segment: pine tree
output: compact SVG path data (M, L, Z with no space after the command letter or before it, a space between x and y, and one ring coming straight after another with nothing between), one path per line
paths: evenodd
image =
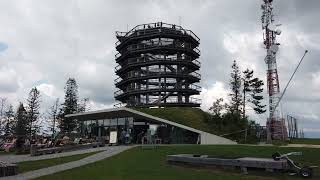
M78 109L78 87L75 79L73 78L69 78L66 83L65 90L65 99L61 109L60 108L59 118L60 122L59 126L61 130L61 132L66 133L70 133L77 127L77 123L76 120L69 118L65 118L65 115L70 114L76 113Z
M11 136L14 132L15 124L14 113L13 106L11 105L9 105L8 109L5 113L5 123L4 132L4 136Z
M231 97L231 101L230 110L232 114L237 113L235 114L240 114L241 111L240 106L242 102L241 93L241 76L239 68L235 59L232 65L232 69L230 82L231 92L229 95Z
M40 106L40 93L35 86L34 89L33 87L29 93L29 96L27 100L27 110L28 124L29 128L28 133L30 134L30 138L31 138L35 135L35 131L36 133L38 127L34 124L38 119L40 114L39 112Z
M3 124L5 124L5 115L6 103L7 99L5 98L0 97L0 135L4 134L3 133L3 129L4 130Z
M16 120L15 135L17 136L16 147L18 151L22 151L24 139L26 138L26 134L27 134L29 130L27 117L27 113L22 103L20 103L16 114Z
M264 85L263 81L257 78L253 78L255 79L252 79L250 83L251 83L252 88L251 95L250 93L252 100L251 98L251 102L254 106L254 111L258 114L262 114L266 112L265 108L266 106L267 105L262 105L261 102L263 100L263 96L260 94L264 91L263 90L262 86Z
M91 108L88 106L89 98L83 98L78 106L78 108L77 112L85 112L89 110Z
M249 70L248 68L244 71L243 72L243 76L242 80L243 82L243 91L242 89L243 95L243 99L242 103L243 105L242 110L243 118L247 117L246 116L246 102L248 101L247 98L247 93L250 93L252 90L251 85L252 87L251 82L253 75L253 70Z
M254 78L253 75L254 71L247 68L244 72L243 70L243 79L242 77L243 85L243 99L242 103L243 107L242 110L243 110L242 114L244 119L246 116L245 112L247 102L252 104L254 109L255 113L260 114L261 114L267 111L265 110L264 109L265 105L261 105L261 101L263 100L263 96L262 96L259 94L263 92L263 90L262 86L264 85L263 81L258 78Z

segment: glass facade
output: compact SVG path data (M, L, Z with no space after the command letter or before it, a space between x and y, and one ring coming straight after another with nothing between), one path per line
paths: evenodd
M130 140L130 143L138 144L143 143L150 143L173 144L194 144L199 143L199 139L198 134L181 128L159 122L160 123L155 123L142 119L135 119L132 117L123 117L119 118L106 119L92 120L86 120L81 122L81 135L90 138L105 137L108 141L109 137L110 131L118 131L118 143L124 143L124 136L129 136Z

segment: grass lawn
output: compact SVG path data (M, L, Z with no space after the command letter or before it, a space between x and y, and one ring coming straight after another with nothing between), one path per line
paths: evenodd
M10 152L0 151L0 156L3 155L9 155L14 153L12 152Z
M250 175L241 175L240 170L205 169L180 167L167 164L166 159L166 155L171 154L185 153L202 154L206 154L214 156L229 157L249 156L262 157L270 157L272 153L278 151L282 153L294 151L301 151L304 153L304 157L299 157L300 162L303 162L307 164L320 165L320 158L319 153L320 149L267 147L262 147L239 145L212 145L208 146L200 145L191 145L187 146L163 146L156 149L142 149L139 147L129 150L107 159L91 164L43 177L37 179L51 180L62 179L69 179L86 180L90 179L129 180L174 180L178 179L187 180L213 180L221 180L256 179L261 180L288 179L302 179L299 177L294 177L279 173L267 173L263 171L249 171ZM319 179L320 175L319 170L316 170L314 179Z
M305 144L316 145L320 145L320 139L312 138L303 138L301 139L292 139L287 142L290 144Z
M69 156L43 160L31 161L19 162L18 165L18 169L19 173L35 170L52 166L65 163L74 161L82 159L89 156L97 153L102 151L97 151L99 152L94 152L82 154L75 155Z
M204 131L214 133L218 133L213 129L208 127L207 121L208 122L210 118L209 114L205 112L198 108L178 107L169 107L167 108L134 108L134 110L140 111L144 113L148 114L168 120L174 122L198 129Z

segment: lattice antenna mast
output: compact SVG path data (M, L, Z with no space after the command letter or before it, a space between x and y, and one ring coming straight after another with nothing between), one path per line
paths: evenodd
M274 19L273 8L272 4L273 0L263 0L263 4L260 6L263 11L261 19L262 23L262 28L264 31L264 36L263 38L265 47L267 51L267 55L265 58L265 62L267 65L267 86L269 97L269 116L267 124L268 136L267 138L270 142L273 136L274 129L273 125L276 124L275 121L279 121L279 113L276 109L276 105L279 100L279 94L280 92L278 75L277 71L276 56L280 44L276 40L276 36L281 34L281 31L278 29L276 29L278 25L274 25Z

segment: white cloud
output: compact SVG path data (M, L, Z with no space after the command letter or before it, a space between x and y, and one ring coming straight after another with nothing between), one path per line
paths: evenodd
M56 90L54 86L54 85L44 83L39 85L38 84L37 88L40 92L41 93L45 94L47 96L52 98L55 97L54 94Z
M202 103L201 108L206 111L209 109L214 101L220 98L223 98L225 102L228 102L228 95L229 91L226 88L224 84L224 83L217 81L217 82L212 85L213 86L208 87L208 89L204 88L202 88L202 93L201 91L200 98L202 99Z
M18 77L16 71L14 69L8 68L4 66L0 68L0 93L14 93L19 87L18 81Z

